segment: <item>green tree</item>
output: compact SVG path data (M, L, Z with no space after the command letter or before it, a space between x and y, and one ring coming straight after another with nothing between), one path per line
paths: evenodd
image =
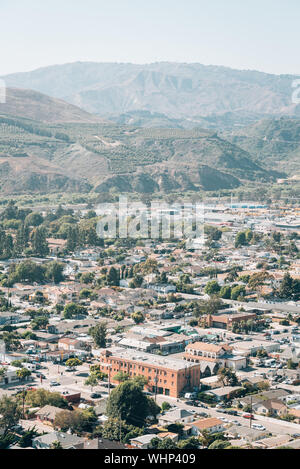
M58 441L54 441L51 445L50 449L53 450L62 450L63 448L60 442Z
M145 319L144 315L140 312L136 312L131 315L131 317L135 323L136 324L140 324L144 322L145 320Z
M74 367L80 366L82 365L82 361L80 359L76 358L71 358L66 361L66 366L72 368L76 368Z
M22 381L30 377L31 376L31 372L27 369L25 368L21 368L23 369L18 369L16 372L16 376L18 377L20 381Z
M17 425L20 418L22 414L21 409L17 400L11 397L4 395L0 400L0 427L5 435L16 425Z
M107 323L101 322L94 327L90 328L89 333L93 339L96 346L97 347L102 348L106 348L107 342Z
M241 297L244 297L246 292L245 287L243 285L239 285L234 287L233 286L231 293L231 299L233 300L237 300Z
M217 281L213 280L213 281L208 282L204 290L206 294L211 296L214 295L218 294L220 292L221 288Z
M235 245L236 248L246 245L247 243L246 233L244 232L240 232L236 234Z
M122 383L111 392L107 407L107 414L109 417L122 420L129 424L139 427L141 427L145 424L146 418L151 413L150 405L150 401L144 393L141 385L136 382L130 380Z
M18 445L22 448L28 448L32 446L32 441L38 434L35 427L33 427L33 428L25 432L21 437L18 443Z
M119 383L124 382L130 379L130 376L127 374L121 371L119 371L114 377L114 381L115 381Z
M31 236L31 240L32 248L34 255L38 256L39 257L44 257L48 255L49 253L49 248L48 243L46 237L46 233L44 229L42 228L36 228L33 232Z
M230 299L231 297L231 287L229 286L223 286L220 291L220 297L224 299Z
M208 448L208 449L213 450L222 450L227 448L232 445L230 443L230 442L222 440L215 440Z
M89 377L87 379L84 384L91 387L91 391L93 392L93 388L97 386L99 382L98 375L95 373L91 373Z
M57 428L59 428L63 431L71 430L75 433L86 432L91 432L94 426L97 421L97 418L93 408L90 408L85 410L79 410L71 411L65 410L56 414L54 425Z
M47 279L55 283L56 284L58 284L64 280L63 269L64 271L64 265L59 262L56 261L49 263L46 268L46 273L45 275Z
M109 418L107 422L103 426L102 432L101 436L112 441L121 441L124 443L129 443L131 438L135 438L144 434L144 429L133 425L129 425L124 421L120 420L120 418Z
M236 386L238 383L238 379L235 372L229 368L223 367L218 370L218 375L224 387L225 385L229 386Z
M111 286L119 286L120 282L120 274L118 270L116 268L112 267L111 267L107 274L106 279L107 284Z
M42 215L37 212L31 212L25 219L25 224L28 226L36 227L40 226L43 222L44 220Z
M73 319L71 318L84 314L82 315L87 315L87 313L86 308L75 303L69 303L65 306L63 314L65 320L66 319Z
M163 402L161 406L162 413L163 412L164 412L168 411L171 407L171 405L167 402Z
M39 389L27 391L25 399L26 403L31 407L43 407L49 405L60 408L64 409L68 408L68 402L60 393L52 392L42 388Z

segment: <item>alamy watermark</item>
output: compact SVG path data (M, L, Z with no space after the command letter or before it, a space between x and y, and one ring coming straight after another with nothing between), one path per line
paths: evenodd
M0 79L0 104L5 104L6 102L6 84L4 80Z
M164 240L175 239L197 239L198 244L204 243L204 203L175 203L171 204L161 201L153 201L147 205L141 202L129 202L127 197L119 197L119 203L100 204L97 208L97 215L101 217L97 225L97 232L98 236L104 239L126 238L141 239L160 239Z
M296 88L295 89L292 95L292 103L295 104L300 104L300 79L297 79L292 82L292 88Z

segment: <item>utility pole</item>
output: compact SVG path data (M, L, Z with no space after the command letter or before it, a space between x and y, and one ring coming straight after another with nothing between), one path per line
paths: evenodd
M108 390L109 396L110 398L111 390L111 378L110 373L112 365L110 363L108 366Z
M155 402L157 402L157 394L158 388L157 390L158 376L158 372L156 369L156 373L154 381L155 383Z
M25 419L25 391L26 393L25 388L23 388L22 397L22 403L23 415L23 419Z
M252 406L253 404L252 399L252 395L250 398L250 428L252 428Z

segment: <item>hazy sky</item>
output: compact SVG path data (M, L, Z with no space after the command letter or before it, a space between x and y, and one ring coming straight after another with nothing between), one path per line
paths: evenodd
M0 0L0 59L0 75L20 71L27 71L47 65L77 61L118 62L148 63L158 61L197 62L205 64L223 65L241 69L255 69L272 73L285 73L300 74L300 0Z

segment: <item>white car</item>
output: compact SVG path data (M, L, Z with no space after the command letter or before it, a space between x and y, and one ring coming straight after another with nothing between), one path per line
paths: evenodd
M221 420L225 423L229 423L229 420L228 419L224 417L220 417L220 421Z
M266 429L263 425L257 424L252 424L252 427L259 430L266 430Z

